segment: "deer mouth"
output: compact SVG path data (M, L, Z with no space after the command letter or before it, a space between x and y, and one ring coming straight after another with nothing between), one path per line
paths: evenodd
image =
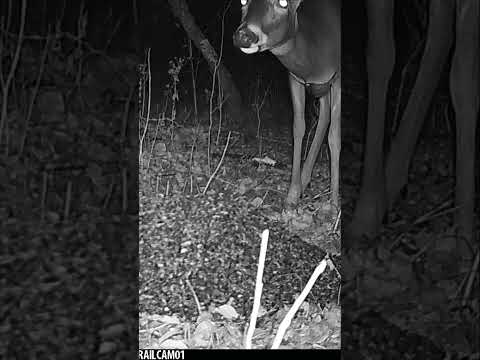
M266 42L262 41L258 41L260 42L253 43L248 46L240 46L239 49L246 54L250 54L259 53L270 49Z
M256 53L260 51L260 46L255 45L248 48L240 48L240 50L246 54L252 54Z
M267 47L266 44L268 38L258 26L250 24L242 24L239 28L235 33L233 38L235 47L236 45L240 50L246 54L252 54L266 50Z

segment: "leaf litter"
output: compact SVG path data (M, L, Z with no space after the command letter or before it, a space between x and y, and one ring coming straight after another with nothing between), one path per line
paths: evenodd
M200 194L209 178L208 158L204 147L198 145L206 142L206 129L195 132L180 127L172 131L183 135L159 139L161 152L150 156L149 168L140 171L140 328L140 348L159 348L176 344L181 348L244 348L245 331L252 308L261 232L265 229L270 229L271 239L267 252L263 282L262 307L253 338L253 348L266 348L270 347L281 320L302 290L314 269L327 254L331 254L339 267L339 227L335 228L337 213L335 209L323 206L329 194L313 194L309 188L297 213L286 214L283 210L283 203L289 179L289 170L282 170L282 164L289 163L288 153L263 156L264 161L253 160L256 150L245 144L234 134L220 170L205 195ZM307 348L332 349L340 347L339 272L329 268L319 278L285 334L281 348ZM212 147L211 162L212 170L221 159L222 145ZM178 324L158 321L163 316L173 316L181 320ZM328 183L328 177L324 175L313 181ZM197 148L192 152L193 133L195 133ZM281 164L275 167L276 162L279 157Z

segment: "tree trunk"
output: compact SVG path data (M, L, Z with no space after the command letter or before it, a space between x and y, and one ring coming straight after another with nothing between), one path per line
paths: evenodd
M230 73L219 59L217 53L208 40L197 25L189 10L185 0L167 0L175 17L179 20L188 36L200 51L208 63L211 73L214 74L216 68L216 73L220 80L223 92L226 97L225 106L230 116L236 123L241 125L245 129L250 129L247 113L243 105L242 99Z

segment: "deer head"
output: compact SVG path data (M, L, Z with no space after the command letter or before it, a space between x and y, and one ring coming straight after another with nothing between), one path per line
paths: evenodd
M297 29L297 9L303 0L240 0L242 7L242 17L241 24L233 36L235 46L239 47L244 53L250 54L273 49L282 45L294 37Z

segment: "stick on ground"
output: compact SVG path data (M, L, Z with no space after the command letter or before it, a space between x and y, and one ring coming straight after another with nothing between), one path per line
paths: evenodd
M260 306L260 301L263 288L263 284L262 280L267 247L268 243L269 234L269 230L264 230L262 234L262 239L259 258L259 262L257 272L255 291L253 307L249 326L245 340L245 349L251 349L253 336Z

